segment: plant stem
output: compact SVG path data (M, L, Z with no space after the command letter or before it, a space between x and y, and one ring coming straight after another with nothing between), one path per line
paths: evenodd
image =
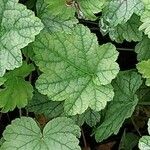
M9 122L11 122L10 118L8 113L7 112L7 117Z
M20 119L22 116L22 111L23 110L19 109L19 113Z
M82 128L81 126L81 132L84 144L84 150L89 150L87 144L86 140L83 129Z
M139 102L138 105L150 105L150 102Z
M131 116L131 120L133 125L135 129L141 138L141 136L142 136L135 122L133 118Z
M134 49L124 48L117 48L118 51L130 51L134 52Z

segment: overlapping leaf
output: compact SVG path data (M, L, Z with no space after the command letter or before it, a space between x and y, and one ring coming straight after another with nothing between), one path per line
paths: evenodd
M150 59L150 39L146 36L144 37L143 37L142 41L141 41L137 44L135 48L135 52L137 53L137 58L139 61L146 60Z
M118 56L118 53L115 48L112 44L106 44L99 46L95 35L90 33L89 29L81 25L79 25L72 29L71 34L61 33L54 36L47 34L43 32L37 39L34 43L35 61L38 66L43 73L39 78L36 84L37 89L43 94L46 95L54 101L61 101L65 100L64 107L65 111L70 115L74 115L83 113L90 106L94 111L99 111L105 107L108 101L112 100L114 95L112 86L111 85L111 80L115 78L119 70L118 64L115 62Z
M17 67L21 66L22 62L22 57L20 49L26 46L31 42L34 41L35 35L37 35L43 27L43 25L40 20L36 17L35 17L34 13L21 4L18 3L18 0L0 0L0 49L0 76L3 76L6 70L12 70Z
M150 136L144 136L140 139L139 144L140 145L138 145L140 149L141 150L149 150L150 148ZM150 120L149 118L148 125L148 132L150 135Z
M140 1L142 0L111 0L108 4L103 11L103 17L110 25L111 26L117 26L119 24L123 24L127 22L133 14L134 13L138 15L142 15L141 14L143 11L144 7L142 2Z
M148 61L141 61L141 62L137 64L137 68L140 73L141 73L143 78L146 78L146 85L149 86L150 86L150 59L146 60Z
M63 115L63 102L57 102L51 101L48 97L41 94L36 91L35 90L34 95L31 101L30 100L28 105L27 108L30 112L35 112L37 114L43 114L48 118L50 119L58 117L62 115Z
M49 32L53 32L65 30L67 32L69 32L75 23L76 24L78 22L76 18L75 17L75 7L72 5L67 5L67 1L65 0L38 0L37 3L37 9L38 17L40 17L45 26L45 29L49 31Z
M97 129L95 133L96 139L97 141L101 141L107 138L114 133L115 134L117 134L125 119L130 117L132 114L134 110L136 105L137 105L138 101L137 95L135 93L142 83L140 75L132 71L127 71L123 72L120 72L117 78L113 83L115 93L114 100L109 104L107 110L106 108L105 118L103 122Z
M85 18L86 19L95 20L97 17L93 14L96 14L102 11L103 8L107 0L77 0L77 1L79 5L77 9L78 9L77 12L77 13L81 13L81 17ZM79 12L80 11L82 12Z
M99 112L94 111L94 110L89 109L87 110L82 114L78 115L72 117L79 126L81 126L85 123L92 127L96 125L100 120L101 116L101 113Z
M109 28L109 24L107 27L107 23L105 24L102 17L100 24L100 29L104 34L108 32L111 39L119 43L121 43L125 40L130 42L133 41L141 41L142 39L142 31L139 31L139 27L141 24L139 16L135 15L133 15L126 23L117 25L116 27L112 27L110 26Z
M139 30L144 30L144 34L145 32L146 36L147 34L150 39L150 28L149 30L150 22L150 1L148 0L142 0L144 4L145 8L145 10L142 15L141 18L141 22L144 23L140 26Z
M26 79L24 79L32 70L33 72L34 68L32 65L28 65L25 63L23 63L23 64L21 67L9 72L5 74L4 79L2 84L3 88L0 88L0 108L2 108L1 112L5 112L13 110L16 106L19 108L25 107L27 104L28 100L31 100L32 96L33 89L30 83L24 80Z
M80 137L80 128L76 125L74 123L71 119L65 118L58 118L54 119L47 123L42 132L41 131L36 122L31 118L25 117L20 118L22 119L16 119L12 121L11 125L7 126L6 130L4 131L3 136L5 140L1 148L3 150L17 150L15 149L22 150L57 150L80 150L80 148L78 145L79 141L76 137Z

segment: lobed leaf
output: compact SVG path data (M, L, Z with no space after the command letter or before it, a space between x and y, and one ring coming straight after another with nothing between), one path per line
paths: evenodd
M142 136L142 137L139 141L138 147L139 145L140 150L149 150L150 148L150 136ZM148 122L148 131L150 135L150 119Z
M142 40L137 44L135 48L135 52L137 53L137 57L138 61L146 60L150 59L150 39L146 36L144 36Z
M7 69L8 70L12 70L21 66L22 64L22 57L20 49L26 46L35 39L35 35L39 34L43 27L43 25L40 20L36 17L35 16L33 12L29 10L23 5L18 3L18 0L0 0L0 49L0 77L4 75Z
M142 2L140 1L142 0L113 0L109 1L108 5L104 8L103 13L103 18L112 26L117 26L119 24L123 24L127 22L133 14L134 13L138 15L141 15L142 11L143 13L144 7L144 6Z
M115 48L112 44L105 44L99 47L95 34L90 33L89 29L81 25L79 25L74 28L70 34L65 33L60 33L53 36L49 34L43 32L37 39L34 43L35 61L38 66L43 73L39 78L36 84L36 88L38 89L40 93L46 95L54 101L61 101L65 100L64 107L65 111L70 115L74 115L82 113L89 107L96 111L100 111L102 109L106 107L107 101L111 101L113 98L113 89L110 83L116 76L119 71L118 64L115 62L118 56L118 53Z
M142 39L143 34L142 31L139 31L139 26L141 25L140 18L139 16L135 15L133 15L127 22L122 24L118 24L117 26L113 27L109 26L104 20L103 22L103 18L101 19L100 24L100 28L101 32L105 34L106 33L108 32L111 39L111 40L115 41L119 43L121 43L125 40L129 42L134 41L141 41Z
M71 28L76 24L78 23L78 21L75 17L75 7L71 5L67 5L66 0L37 0L37 5L36 3L38 17L41 19L45 27L45 29L52 33L64 30L62 31L70 32Z
M4 82L2 82L3 88L0 88L0 108L2 108L1 112L6 112L14 110L16 106L19 108L25 107L27 104L29 99L30 101L32 97L32 95L33 89L31 84L24 79L30 72L34 70L34 68L32 65L28 65L25 63L23 63L23 64L21 67L11 71L5 74L4 78Z
M36 150L34 149L41 150L57 150L55 149L62 150L80 150L80 147L78 146L79 142L77 138L75 138L80 136L80 129L77 125L76 126L72 120L64 117L62 118L56 118L48 122L44 128L42 133L37 123L31 118L27 117L21 117L20 119L16 119L12 121L11 125L7 126L5 132L4 130L3 136L5 140L1 148L3 150L17 150L15 149L24 150Z
M146 78L146 85L149 86L150 86L150 59L146 60L148 61L141 61L141 62L137 64L137 68L139 72L140 73L141 73L143 78Z

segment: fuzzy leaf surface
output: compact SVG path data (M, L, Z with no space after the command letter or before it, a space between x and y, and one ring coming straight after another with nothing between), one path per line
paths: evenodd
M32 85L24 79L28 74L34 70L34 67L31 65L27 65L26 63L22 63L24 64L20 68L16 68L16 69L9 72L5 74L4 79L5 79L2 85L4 86L4 88L0 88L0 108L2 108L1 112L6 112L14 110L15 107L21 108L26 106L28 102L29 99L30 101L33 95L32 93L33 91Z
M0 0L0 49L0 76L3 76L6 70L12 70L21 66L22 62L22 57L20 49L26 46L35 39L35 35L39 34L43 27L43 25L40 20L39 18L35 17L34 13L26 8L24 5L18 3L18 0Z
M62 115L64 110L63 107L63 102L57 102L50 100L47 96L43 95L36 91L35 90L33 97L31 101L29 101L29 103L27 107L27 109L31 112L33 112L37 114L43 114L48 118L50 119L58 117Z
M149 59L145 61L141 61L141 62L137 64L137 68L139 72L140 73L141 73L143 78L146 78L146 85L149 86L150 86L150 59Z
M103 8L107 0L77 0L77 1L79 5L80 9L79 11L81 11L81 15L84 15L80 17L82 17L86 19L93 20L95 20L97 17L93 14L96 14L102 11Z
M141 136L143 137L139 140L139 144L138 145L140 150L149 150L150 148L150 136L144 136ZM149 135L150 135L150 120L149 118L148 125L148 131Z
M106 108L105 117L105 118L101 125L96 129L95 134L96 132L95 136L97 141L101 141L107 138L111 135L113 134L117 134L119 130L126 118L129 118L132 114L134 110L136 105L137 105L138 101L137 95L135 94L138 89L142 83L141 76L136 73L137 72L130 71L126 71L124 72L120 72L117 77L113 82L114 92L115 90L115 95L113 100L108 106L108 108Z
M37 124L32 118L26 117L21 117L23 118L13 120L11 124L12 125L7 126L6 130L4 131L3 136L5 140L1 148L3 150L36 150L64 150L81 150L79 146L78 147L79 142L77 138L75 138L80 136L80 129L77 125L76 126L72 120L64 117L62 118L56 118L52 120L47 123L43 130L43 132L41 132L41 130Z
M70 115L74 115L82 113L89 107L96 111L100 111L102 109L106 106L107 102L112 100L114 95L113 88L110 83L115 78L119 71L119 65L115 62L118 56L118 52L117 52L115 47L110 43L99 46L95 35L91 33L89 29L81 25L77 25L70 34L64 32L57 34L54 36L43 32L37 39L34 43L35 61L38 66L43 73L39 78L36 84L36 88L38 89L40 93L46 95L54 101L61 101L65 100L64 107L65 111Z
M137 44L135 48L135 52L137 53L137 57L138 61L146 60L150 59L150 39L146 36L144 37L143 38L138 44Z
M77 19L75 17L75 8L72 6L67 6L66 1L67 0L37 0L37 5L36 3L38 17L41 19L45 27L45 29L52 33L55 32L65 30L66 32L70 32L71 28L75 25L74 24L78 23Z
M141 24L139 17L140 16L134 15L127 21L127 22L123 24L119 24L115 27L110 28L109 31L109 35L111 39L119 43L121 43L125 40L129 42L133 41L138 42L136 41L141 41L142 39L143 34L141 33L143 32L139 31L139 27Z
M133 14L134 13L138 15L141 15L142 11L143 13L144 6L142 2L140 1L142 0L111 0L108 4L103 11L103 18L112 26L117 26L119 24L123 24L127 22Z
M79 126L81 126L85 123L89 125L91 127L95 126L98 122L100 122L101 117L101 113L99 112L93 111L95 110L88 109L82 114L80 114L72 117Z

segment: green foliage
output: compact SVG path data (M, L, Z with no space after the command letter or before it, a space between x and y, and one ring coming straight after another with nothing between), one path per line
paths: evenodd
M69 32L75 23L76 24L78 22L76 18L75 17L75 8L72 8L72 6L66 6L65 1L66 0L61 0L49 1L47 0L47 4L44 0L37 0L37 11L39 18L41 18L42 21L45 27L48 31L49 32L53 32L65 30L67 32ZM57 6L52 9L50 8L53 6ZM59 3L60 1L60 5ZM65 16L66 15L68 16Z
M71 119L65 118L58 118L54 119L47 123L42 132L37 124L32 118L26 117L21 117L23 118L13 120L11 124L11 125L8 126L3 134L5 141L0 149L5 150L14 150L18 149L27 150L25 149L32 150L36 149L43 150L56 150L54 149L63 150L80 150L79 146L78 145L78 139L75 137L80 137L80 128L76 125L74 123Z
M141 62L137 64L137 68L140 73L142 74L143 78L146 78L146 85L149 86L150 86L150 59L146 60L148 61L141 61Z
M6 75L2 78L3 80L2 84L0 84L4 87L1 89L0 87L0 108L2 108L1 112L7 112L12 110L17 106L18 108L22 108L26 106L28 102L28 100L31 100L32 96L33 89L31 84L23 79L30 73L30 72L34 70L34 69L33 65L28 65L25 63L23 63L23 65L21 67L11 71L5 74Z
M149 150L150 148L150 136L142 136L142 137L139 141L139 145L138 145L140 149L141 150ZM148 132L150 135L150 120L149 118L148 125Z
M137 58L139 61L146 60L150 59L150 39L145 36L136 46L135 49L136 54L137 52Z
M27 8L21 4L18 3L18 0L0 0L0 25L1 23L0 30L0 76L3 76L6 70L13 70L13 69L21 66L22 62L22 58L20 49L26 46L35 39L35 35L37 35L43 27L43 25L40 20L36 17L35 17L33 12L29 10L25 9Z
M112 134L117 134L125 119L131 117L132 114L138 102L138 98L136 94L135 93L142 83L140 75L132 71L127 71L125 72L120 72L117 77L116 80L113 81L113 85L115 90L115 95L113 100L108 106L108 108L106 108L105 117L105 118L101 125L96 129L95 133L96 139L97 141L101 141L107 138Z
M139 16L135 15L133 15L127 22L122 24L118 24L117 26L113 27L108 26L106 22L105 22L103 18L101 18L100 25L100 29L103 34L109 33L109 35L111 39L111 40L115 41L119 43L121 43L125 40L130 42L133 41L140 41L142 40L142 36L143 34L140 30L139 32L139 27L141 24ZM137 21L138 19L138 23Z
M124 132L122 138L120 142L119 149L120 150L133 150L133 149L137 144L139 140L138 136L137 135L132 133L128 133Z
M111 26L117 26L118 24L122 24L127 22L133 14L134 13L138 15L140 15L143 11L144 7L142 2L140 1L142 0L119 0L121 1L115 0L111 0L104 9L103 12L103 17L110 25Z
M0 0L0 109L1 113L6 113L12 111L16 108L20 108L20 116L22 108L28 112L33 112L36 116L35 120L29 117L23 117L14 120L11 124L7 126L0 141L0 150L31 150L35 149L40 150L80 150L79 142L80 132L80 128L85 124L92 128L94 137L100 142L119 132L124 123L135 113L140 112L142 103L149 105L150 77L150 0L26 0L22 1L16 0ZM137 54L137 64L128 70L120 63L122 58L120 54L120 50L124 50L127 54L129 49ZM132 133L124 132L119 148L122 149L132 149L137 143L138 137ZM149 149L150 141L149 136L145 136L140 139L139 146L140 149ZM42 114L46 118L43 127L37 117ZM124 58L127 66L129 62L125 55ZM128 44L133 48L131 50Z
M114 95L112 86L111 85L111 80L115 78L119 70L118 64L114 61L118 58L118 53L115 48L112 44L106 44L99 46L95 35L90 32L85 26L77 25L72 31L70 35L64 32L54 35L47 34L44 32L40 34L36 40L33 45L35 54L35 61L38 66L43 73L39 78L36 83L36 87L42 94L46 95L54 101L63 101L65 98L64 108L65 112L69 115L74 115L82 113L89 107L96 111L99 111L105 107L108 101L112 100Z
M43 114L48 118L50 119L55 118L62 115L64 111L63 110L63 102L56 102L52 101L46 96L41 94L36 91L35 90L33 97L31 101L29 101L29 103L27 107L28 111L33 112L37 114Z

